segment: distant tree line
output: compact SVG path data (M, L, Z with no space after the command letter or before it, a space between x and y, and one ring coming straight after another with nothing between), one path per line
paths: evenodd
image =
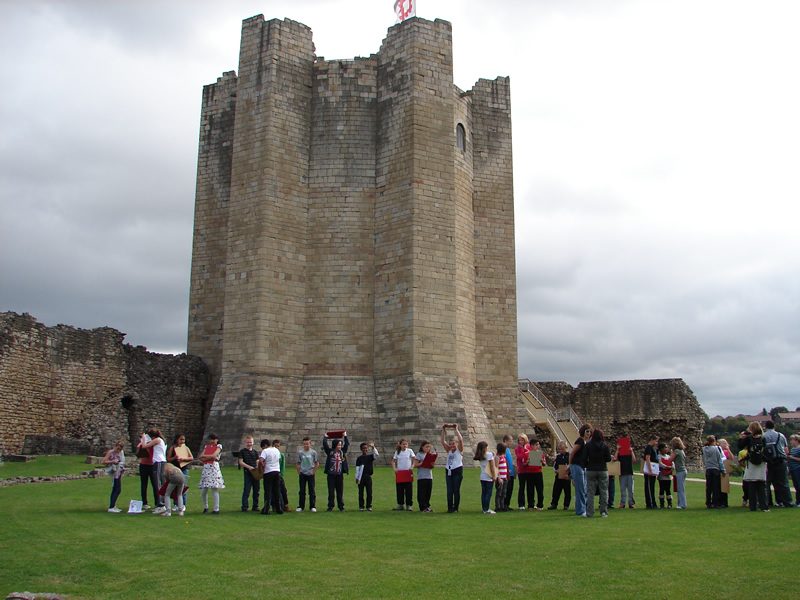
M722 438L726 438L732 441L738 438L740 433L746 429L749 425L748 421L742 416L731 416L726 418L719 417L711 418L706 421L703 431L704 435L715 435L718 439ZM760 414L765 416L769 415L776 424L775 429L787 436L796 433L800 425L795 423L783 424L779 424L777 418L778 413L794 412L783 406L777 406L768 411L764 408ZM800 412L800 406L795 410Z

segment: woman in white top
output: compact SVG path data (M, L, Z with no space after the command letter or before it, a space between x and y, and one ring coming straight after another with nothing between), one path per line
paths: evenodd
M152 462L153 462L152 476L159 487L163 485L163 468L166 461L166 444L162 434L157 428L153 428L143 436L140 444L142 448L152 448L153 452ZM153 514L159 514L166 511L166 509L163 496L156 495L158 490L154 490L156 506L153 511Z
M481 472L480 476L481 488L481 501L484 514L496 514L490 507L492 493L497 474L497 467L494 461L494 454L488 450L488 442L482 441L477 444L474 457L474 460L479 461Z
M448 513L457 513L460 502L460 490L463 477L463 439L457 424L449 427L454 428L457 438L453 437L448 441L446 438L446 430L449 425L443 425L441 435L442 444L448 451L446 466L446 482Z

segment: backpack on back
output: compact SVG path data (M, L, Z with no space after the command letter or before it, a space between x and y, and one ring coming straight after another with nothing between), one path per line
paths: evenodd
M778 448L778 443L780 438L779 436L772 440L769 441L764 444L764 448L762 453L765 460L770 464L776 463L780 459Z
M763 438L759 437L760 438L751 437L747 457L749 462L754 465L759 465L764 462L764 458L763 454L764 450L764 443Z

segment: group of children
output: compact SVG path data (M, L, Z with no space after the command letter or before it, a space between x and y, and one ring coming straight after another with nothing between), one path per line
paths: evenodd
M480 466L481 508L486 515L512 510L514 482L518 481L517 504L520 510L544 510L544 489L543 470L549 463L537 440L520 434L512 451L513 438L507 434L492 453L484 440L476 445L473 459ZM144 433L137 448L140 464L143 510L147 510L147 482L151 481L156 507L152 513L169 516L176 507L179 515L184 514L190 462L194 460L183 435L177 435L168 449L159 431L154 429ZM258 511L263 487L261 514L283 514L289 507L285 476L286 459L278 439L260 441L261 452L255 451L253 436L245 436L245 446L236 454L244 475L241 511ZM687 475L685 447L680 437L673 438L668 446L651 434L641 460L647 509L673 508L673 490L677 493L676 509L687 509L685 483ZM421 513L432 513L433 472L438 455L430 440L422 440L417 453L409 448L409 439L400 439L391 460L396 486L397 511L413 511L414 472L416 468L418 509ZM586 497L582 508L578 506L581 490L574 466L580 466L582 443L591 433L591 426L584 426L572 450L564 440L557 444L557 453L551 463L555 476L548 510L557 509L563 498L563 510L569 510L575 486L576 511L585 510ZM323 437L324 467L328 489L327 511L344 510L344 478L349 472L348 460L349 440L346 431L330 432ZM444 467L448 513L458 513L460 504L460 490L463 479L463 438L457 425L442 425L441 442L447 453ZM218 436L212 433L198 459L203 463L199 486L202 493L203 513L219 514L220 504L219 491L226 487L219 464L222 448ZM708 439L702 452L706 473L706 503L708 507L727 507L727 495L721 492L719 480L725 468L722 461L736 459L724 440ZM316 511L316 474L321 461L309 437L304 437L295 462L299 487L297 512ZM373 464L380 456L373 441L361 443L355 473L360 511L373 511ZM629 446L614 453L612 461L619 462L620 508L635 508L633 466L636 458ZM109 512L122 512L116 506L125 469L124 443L120 441L102 458L113 481ZM800 437L792 435L789 467L796 486L800 478ZM608 488L608 508L614 508L615 478L611 475ZM213 505L209 511L208 490L212 491ZM658 503L656 499L656 481L658 485Z

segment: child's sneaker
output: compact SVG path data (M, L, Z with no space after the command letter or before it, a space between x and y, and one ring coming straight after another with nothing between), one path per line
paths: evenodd
M160 514L162 515L160 516L167 517L171 517L171 511L166 510Z
M496 514L496 512L490 509L482 512L484 512L484 514Z
M630 509L634 509L636 508L634 504L631 504L627 507Z
M142 506L142 511L150 510L152 508L148 505L146 504Z
M303 508L299 507L298 506L295 510L295 512L303 512Z
M316 513L317 511L317 509L316 508L312 508L310 509L312 513Z
M412 505L411 507L410 505L406 507L406 510L410 512L414 512L413 511Z
M623 503L621 503L618 508L621 509L625 509L625 504Z
M399 505L393 509L392 510L396 511L400 511L404 510L404 507L401 505Z
M185 511L184 510L180 510L177 512L178 516L183 517L185 513Z
M549 506L547 510L553 510L557 509L557 506L556 505L552 505L550 506Z
M107 512L112 513L120 513L121 511L121 509L114 507L110 507Z

